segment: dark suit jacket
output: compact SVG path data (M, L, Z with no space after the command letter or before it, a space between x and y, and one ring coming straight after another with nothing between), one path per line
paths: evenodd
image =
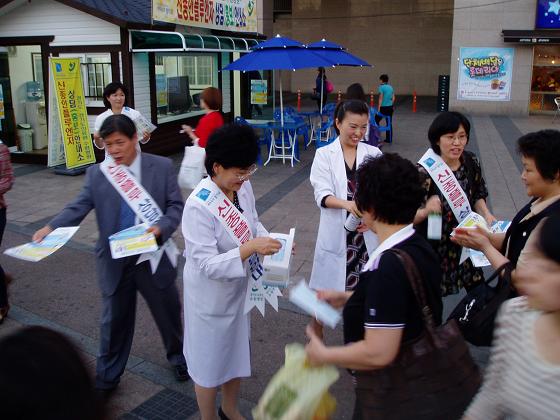
M87 168L85 183L78 197L64 208L49 224L53 229L60 227L78 225L93 208L95 212L99 231L99 236L96 246L96 257L99 284L103 295L108 296L113 295L122 276L127 258L117 259L112 259L109 244L108 237L119 230L120 205L121 201L120 196L101 171L99 164ZM157 203L165 215L156 224L161 230L161 244L170 238L180 222L184 203L177 182L177 176L174 170L170 159L149 154L141 153L141 183ZM156 273L152 276L156 286L163 289L175 280L177 272L164 253Z

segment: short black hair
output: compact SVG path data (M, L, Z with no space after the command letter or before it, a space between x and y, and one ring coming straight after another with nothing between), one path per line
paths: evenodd
M231 168L248 168L256 162L259 151L258 140L254 131L250 126L237 124L229 124L216 129L209 137L205 150L206 150L205 167L208 174L215 175L213 168L215 163L219 164L226 169Z
M72 343L62 334L42 326L31 326L19 329L0 339L0 392L2 403L2 418L11 419L24 419L38 418L68 420L78 419L95 420L104 418L103 409L95 392L93 382L82 358Z
M346 91L345 98L347 100L353 100L351 99L366 101L366 97L365 92L362 85L359 83L353 83L348 87Z
M388 83L389 79L388 75L387 74L384 74L380 75L379 79L384 83Z
M128 100L129 96L128 91L124 84L119 81L114 81L116 82L112 82L105 86L103 93L103 102L106 107L110 109L111 105L107 98L112 94L116 93L118 89L122 90L125 96L125 101L124 106L128 106Z
M134 123L128 116L121 114L115 114L106 118L102 124L99 131L100 137L104 138L116 132L120 132L131 139L133 138L137 131Z
M518 139L518 150L521 155L525 157L534 159L539 174L544 178L550 180L554 180L560 171L560 131L551 129L547 129L526 134Z
M336 107L334 113L335 118L339 123L343 121L347 113L351 113L361 115L369 115L369 109L366 103L362 100L350 99L352 100L343 101L339 102ZM337 134L341 134L335 123L334 127Z
M462 125L467 135L467 143L469 138L471 125L468 119L462 114L458 112L450 111L440 113L432 122L428 130L428 136L432 150L439 155L442 153L438 144L441 136L448 134L457 132Z
M369 156L359 167L357 173L357 190L354 197L357 206L360 211L373 212L376 219L389 224L407 224L412 223L418 209L423 202L425 193L422 183L420 174L416 166L408 160L394 153L388 153L374 158Z
M539 233L537 244L537 248L541 250L545 256L560 264L560 248L558 245L558 239L560 236L560 214L554 213L545 219Z

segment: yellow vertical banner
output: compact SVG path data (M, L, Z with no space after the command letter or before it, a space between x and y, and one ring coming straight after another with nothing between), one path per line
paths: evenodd
M80 58L60 58L50 57L51 72L57 101L58 113L65 154L66 166L70 169L94 163L96 161L90 134L81 74ZM54 92L49 92L50 96Z

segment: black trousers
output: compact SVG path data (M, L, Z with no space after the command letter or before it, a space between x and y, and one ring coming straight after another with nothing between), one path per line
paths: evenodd
M4 307L8 304L7 295L7 290L5 280L5 273L0 265L0 307ZM5 229L6 223L6 208L0 208L0 243L1 245L3 234Z
M392 119L393 113L394 111L393 106L383 106L379 108L379 112L384 115L387 116L391 117L390 120L390 124L389 121L385 121L387 122L385 123L389 125L389 130L385 132L385 140L388 144L392 142L392 136L393 130L392 123L393 117ZM377 125L384 119L383 117L376 115L375 118Z

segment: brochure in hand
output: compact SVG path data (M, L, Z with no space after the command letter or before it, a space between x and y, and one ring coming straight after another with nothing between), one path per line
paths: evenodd
M64 245L75 233L79 229L79 225L72 227L62 227L56 229L48 235L39 243L34 242L30 242L23 245L8 249L4 251L4 254L26 261L37 262L52 254Z
M152 252L157 250L158 247L155 236L151 232L147 232L148 224L139 224L116 233L110 236L109 239L111 254L113 259L123 258L129 256Z
M341 318L340 313L330 305L327 303L318 299L316 293L308 287L303 279L299 284L292 289L290 293L289 300L312 316L331 328L334 329Z

